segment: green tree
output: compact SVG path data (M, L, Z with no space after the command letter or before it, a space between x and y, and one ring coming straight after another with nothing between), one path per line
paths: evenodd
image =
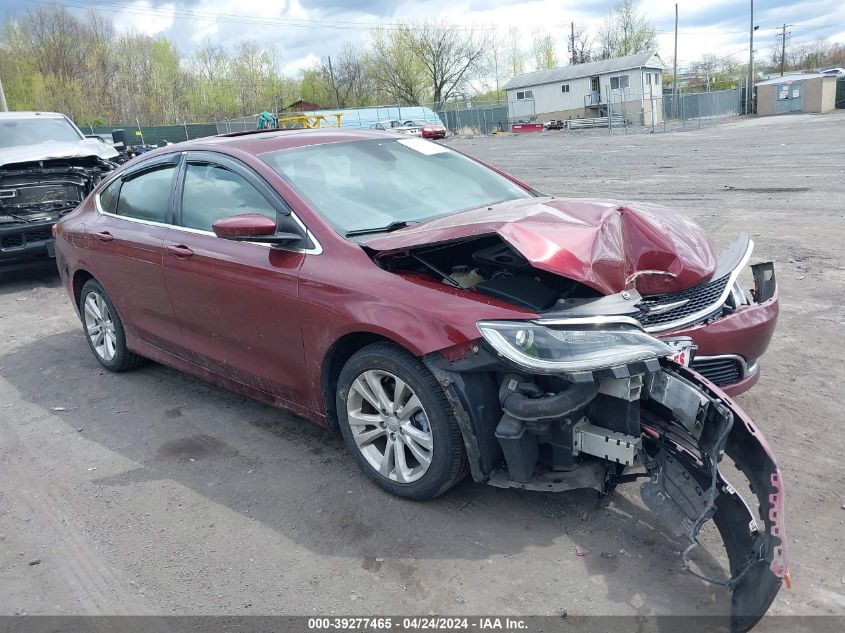
M536 70L548 70L559 67L559 65L555 49L555 45L554 38L549 34L535 31L533 39L533 48Z

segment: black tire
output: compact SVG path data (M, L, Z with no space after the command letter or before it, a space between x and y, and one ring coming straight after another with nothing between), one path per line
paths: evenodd
M106 369L113 372L123 372L133 369L143 363L147 359L130 351L126 346L125 332L122 321L112 301L100 283L94 279L90 279L83 285L80 295L79 306L83 327L83 332L88 345L97 361ZM102 298L108 309L114 333L114 354L110 359L105 357L95 346L88 331L85 309L88 298L93 296Z
M397 346L389 343L376 343L361 349L348 360L340 374L336 394L336 403L339 426L345 442L358 465L369 478L383 489L399 497L415 500L431 499L447 491L462 479L468 473L468 463L461 433L454 418L442 387L422 362ZM423 407L433 441L430 465L422 477L410 483L400 483L380 474L366 459L356 444L347 414L347 398L353 383L360 375L369 370L386 371L404 381L416 395Z

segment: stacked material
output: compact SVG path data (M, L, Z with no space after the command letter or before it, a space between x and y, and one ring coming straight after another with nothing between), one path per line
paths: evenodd
M580 129L589 128L608 127L609 117L598 117L596 118L589 118L571 119L566 121L567 129ZM626 117L622 115L612 114L612 127L626 127L628 123Z

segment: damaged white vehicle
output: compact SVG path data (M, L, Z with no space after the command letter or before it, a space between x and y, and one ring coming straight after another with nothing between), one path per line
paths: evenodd
M113 160L119 153L101 140L87 137L63 114L44 112L0 112L0 273L45 265L54 265L55 251L52 227L59 219L76 208L106 173L117 167Z

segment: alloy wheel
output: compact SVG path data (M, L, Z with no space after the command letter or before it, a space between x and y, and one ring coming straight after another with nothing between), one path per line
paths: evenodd
M87 296L84 303L84 321L87 334L97 355L105 361L111 361L115 357L116 349L116 338L114 322L108 305L102 295L96 292L90 292Z
M380 370L366 370L353 381L347 396L347 418L355 444L370 466L386 478L401 483L412 483L423 477L430 467L433 453L433 436L427 415L418 397L408 384L392 373Z

